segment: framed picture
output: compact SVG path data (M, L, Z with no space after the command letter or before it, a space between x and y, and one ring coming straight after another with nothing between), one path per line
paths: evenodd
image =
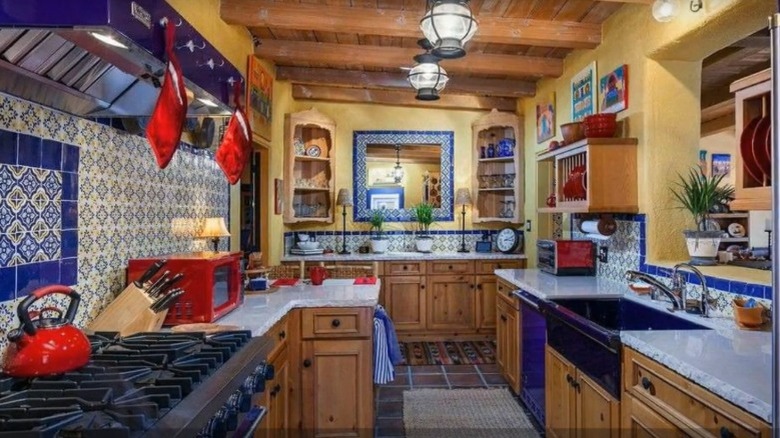
M381 209L383 208L391 210L404 208L404 187L389 187L387 188L368 188L367 193L368 209Z
M601 77L599 87L601 99L600 102L600 112L607 113L616 113L627 109L628 105L628 70L627 65L622 65L605 76Z
M699 153L699 160L698 164L700 171L702 175L707 175L707 151L705 150L700 150Z
M595 113L596 87L596 63L592 62L572 78L571 83L571 95L572 121L581 121L584 117Z
M248 63L248 88L246 93L247 99L246 108L252 131L268 142L271 142L271 137L273 78L265 69L262 65L259 59L254 56L250 55Z
M274 181L274 214L278 215L282 214L283 196L283 180L276 178Z
M731 154L712 154L712 176L717 176L722 175L726 176L730 173L731 169Z
M536 117L537 143L541 143L554 137L556 124L555 119L555 95L553 92L551 95L536 104Z

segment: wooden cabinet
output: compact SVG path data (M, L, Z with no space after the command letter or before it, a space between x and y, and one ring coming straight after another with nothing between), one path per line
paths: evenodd
M634 138L588 138L537 156L537 176L540 196L537 211L541 212L566 213L609 212L638 213L637 145L638 141ZM549 194L555 194L556 205L552 208L545 203Z
M522 221L522 216L525 186L524 181L524 169L523 136L521 120L515 114L500 112L494 109L488 114L473 123L472 155L474 164L472 178L472 192L474 196L472 219L473 223L496 222L518 223ZM507 151L506 147L499 147L499 145L511 145Z
M273 365L275 372L273 379L266 381L266 388L263 394L263 401L262 405L267 407L268 411L265 420L261 423L261 427L259 431L255 433L255 438L281 438L289 436L290 428L290 417L289 396L292 386L290 379L288 354L286 346L274 356L269 356L269 362Z
M315 109L285 115L284 170L283 174L285 199L283 213L283 223L318 222L333 223L335 172L335 122Z
M546 429L548 436L561 438L566 437L618 437L620 433L620 402L613 397L596 383L548 345L546 346L545 369Z
M621 413L621 427L623 431L622 436L625 438L654 438L658 437L683 438L690 436L682 430L651 409L645 404L637 400L628 393L623 393L621 402L622 406Z
M500 372L506 379L510 387L515 393L519 393L521 389L521 381L520 377L522 373L521 366L521 318L519 310L519 304L516 298L509 299L502 296L497 296L495 303L497 319L496 324L496 357Z
M628 396L632 402L623 406L622 427L629 430L638 430L662 427L660 434L666 436L672 436L680 431L695 430L716 436L739 437L771 437L769 425L660 364L629 348L623 348L623 381L624 397Z
M477 275L475 283L476 287L476 328L481 330L488 329L496 329L497 310L496 305L496 296L497 284L495 276L489 275Z
M462 275L437 275L428 277L427 286L428 294L427 307L428 311L427 320L427 327L431 329L471 330L475 329L475 292L474 277Z
M384 296L384 306L392 320L397 331L415 330L424 330L426 326L426 311L425 278L418 275L410 276L395 276L387 277L383 280Z

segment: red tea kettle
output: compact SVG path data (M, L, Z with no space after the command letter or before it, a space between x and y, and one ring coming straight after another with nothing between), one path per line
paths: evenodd
M64 285L52 285L35 290L22 301L17 308L17 313L21 326L9 332L7 336L10 342L3 364L3 372L11 376L25 378L65 373L79 368L87 364L91 353L91 345L86 335L72 324L80 301L80 295ZM61 314L56 318L39 318L32 320L29 308L35 301L48 295L57 293L64 294L70 297L70 302L63 319Z

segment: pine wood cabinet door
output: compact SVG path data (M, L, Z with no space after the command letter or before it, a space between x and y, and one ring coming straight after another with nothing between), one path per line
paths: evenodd
M508 306L501 300L496 300L495 306L497 318L496 335L496 361L500 372L506 379L507 361L507 352L508 346L507 342L508 320L507 315Z
M289 398L288 394L291 387L288 354L286 348L273 359L271 363L274 367L275 372L274 379L266 381L265 397L263 405L267 407L268 411L266 418L262 421L260 429L254 434L255 438L285 438L290 436L290 413Z
M622 438L681 438L689 436L673 424L662 417L646 405L625 392L622 394L621 423Z
M497 281L495 276L491 275L478 275L475 282L477 293L476 307L477 329L483 330L496 329L496 303Z
M577 400L576 404L577 438L598 438L619 437L619 426L620 422L619 401L614 398L594 381L578 370L574 387Z
M559 438L575 438L575 406L576 402L575 395L571 382L576 378L576 368L556 352L548 345L546 349L545 360L545 373L546 427L547 436Z
M452 329L473 330L475 326L475 293L474 276L446 275L448 276L428 276L428 320L427 329Z
M306 341L302 343L302 365L301 363L303 435L318 437L369 437L373 435L372 343L370 339L352 339Z
M506 331L505 344L504 348L506 352L505 357L505 376L509 385L515 393L520 393L521 378L521 335L520 312L512 307L506 307Z
M421 330L425 329L426 323L426 305L424 277L418 276L386 276L383 281L385 307L397 331L416 330Z

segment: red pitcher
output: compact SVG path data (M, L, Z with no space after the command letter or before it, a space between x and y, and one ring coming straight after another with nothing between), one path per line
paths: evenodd
M309 276L311 280L312 285L322 285L324 280L328 277L328 273L326 268L317 266L315 267L309 267Z

